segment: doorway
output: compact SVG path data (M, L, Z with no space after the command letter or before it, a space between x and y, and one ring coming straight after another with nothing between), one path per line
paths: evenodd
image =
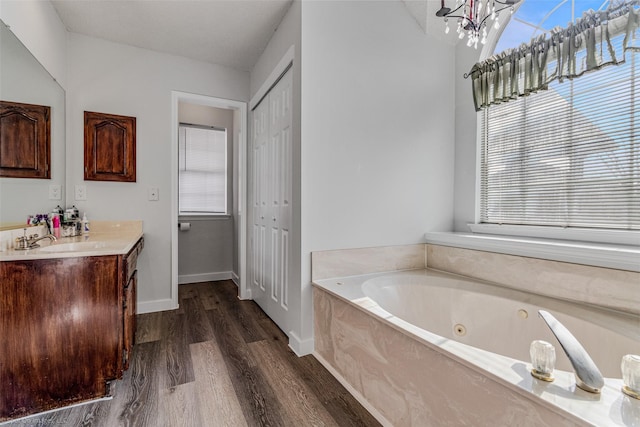
M232 147L233 159L229 164L232 170L231 206L228 210L228 216L234 224L232 235L233 239L236 243L233 256L237 260L237 264L230 273L232 278L238 287L238 294L241 299L250 299L250 292L247 288L246 271L246 217L245 213L246 187L245 166L246 162L247 130L247 108L246 103L222 98L172 91L172 146L176 148L171 153L171 176L172 180L171 191L172 221L171 246L171 295L173 306L178 307L179 263L179 203L178 199L179 193L178 182L179 160L178 149L179 145L180 105L194 107L209 107L231 111L233 123ZM205 274L199 277L203 280L216 280L224 277L215 277ZM183 278L182 282L198 280L197 274L195 277ZM182 221L186 223L191 221Z

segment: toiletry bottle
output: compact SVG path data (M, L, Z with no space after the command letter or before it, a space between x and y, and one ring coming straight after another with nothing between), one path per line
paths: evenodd
M82 222L82 226L83 234L88 234L90 230L89 220L87 219L86 212L83 215Z
M52 218L53 230L54 237L59 238L60 238L60 217L58 214L54 214Z

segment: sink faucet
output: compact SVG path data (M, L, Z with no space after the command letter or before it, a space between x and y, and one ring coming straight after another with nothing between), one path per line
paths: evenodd
M603 377L599 370L587 352L575 337L571 334L569 330L552 315L545 310L539 310L538 314L545 322L557 339L570 361L573 367L576 379L576 385L580 388L588 392L595 393L600 393L604 383Z
M45 235L40 237L36 234L28 236L26 234L26 229L24 229L24 235L20 237L16 238L16 250L25 250L32 249L36 248L40 246L37 242L44 239L48 238L52 241L57 241L56 237L50 234Z
M48 238L52 241L57 241L56 237L50 234L49 234L39 237L35 235L31 238L27 240L28 248L29 249L31 249L36 248L40 246L37 242L44 239Z

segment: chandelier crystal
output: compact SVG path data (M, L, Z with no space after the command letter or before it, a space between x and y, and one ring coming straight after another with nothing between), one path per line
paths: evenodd
M477 48L479 42L484 45L487 40L487 25L489 21L496 30L500 27L499 14L502 10L509 8L513 14L515 4L521 0L456 0L453 8L445 7L445 0L441 0L441 8L436 12L436 16L444 18L445 24L445 33L449 34L449 18L457 19L457 30L458 36L461 40L467 35L467 46Z

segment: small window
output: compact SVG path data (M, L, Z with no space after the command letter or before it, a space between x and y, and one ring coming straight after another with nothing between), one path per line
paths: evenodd
M225 129L180 124L179 129L179 215L227 214L227 133Z

